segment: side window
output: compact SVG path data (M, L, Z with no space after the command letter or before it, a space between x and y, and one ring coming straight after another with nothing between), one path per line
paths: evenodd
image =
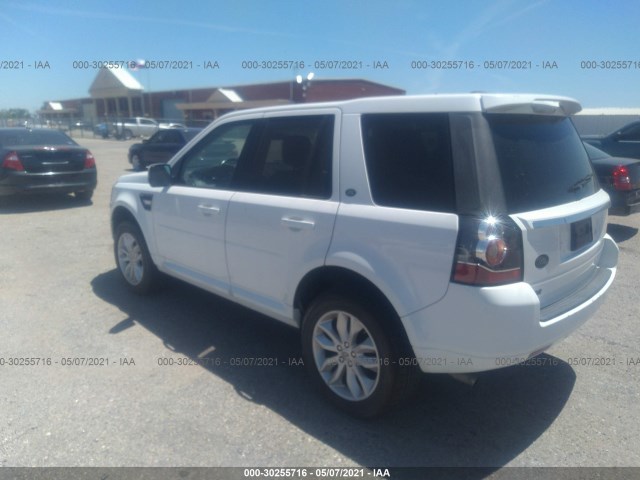
M181 136L179 132L175 130L168 129L164 131L163 130L162 142L165 143L184 143Z
M186 154L181 161L181 165L177 180L177 184L205 188L229 188L239 160L247 148L247 141L255 123L251 121L225 124L215 129Z
M164 130L160 130L162 131L159 131L150 138L147 143L154 143L152 144L161 143L165 143L167 142L166 133Z
M392 207L442 212L455 212L455 197L453 169L448 114L433 113L435 114L375 114L363 115L361 120L366 164L371 191L374 202L380 205Z
M245 163L241 162L237 175L237 186L239 190L289 196L300 196L316 198L329 198L331 194L331 174L334 115L311 115L268 119L261 137L256 155Z

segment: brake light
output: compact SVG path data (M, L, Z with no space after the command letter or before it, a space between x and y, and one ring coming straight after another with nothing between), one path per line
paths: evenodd
M87 150L85 157L84 165L84 169L95 168L96 164L95 159L91 152Z
M24 167L21 162L17 153L15 152L9 152L4 158L1 167L9 170L20 171L24 171Z
M523 269L522 236L519 227L508 217L502 218L490 216L483 219L467 216L460 216L460 222L454 262L451 279L454 282L478 286L492 286L518 282L522 280Z
M632 186L627 167L620 165L613 171L613 185L616 190L631 190Z

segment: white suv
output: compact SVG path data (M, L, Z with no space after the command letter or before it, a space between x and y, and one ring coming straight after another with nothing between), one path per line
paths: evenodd
M599 186L584 148L570 118L581 106L571 98L535 95L465 94L361 99L342 102L249 110L224 115L188 144L166 165L153 165L148 172L122 176L113 187L111 204L116 263L129 288L142 294L153 287L161 271L299 328L305 363L320 388L335 403L358 416L373 416L406 395L417 371L466 374L512 365L538 354L576 329L595 312L614 279L619 249L605 232L609 197Z

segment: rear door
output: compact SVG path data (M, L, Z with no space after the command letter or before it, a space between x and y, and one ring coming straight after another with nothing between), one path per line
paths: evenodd
M337 193L332 182L333 159L339 122L338 110L333 109L311 112L296 112L296 116L273 113L265 116L264 130L255 156L243 158L238 166L235 186L236 192L229 203L226 236L227 259L232 285L232 295L242 302L284 321L292 323L291 313L295 288L303 275L310 270L323 264L330 242L338 206Z

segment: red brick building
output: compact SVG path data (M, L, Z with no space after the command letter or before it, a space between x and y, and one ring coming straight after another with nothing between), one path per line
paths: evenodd
M91 96L87 98L46 102L38 114L46 120L67 121L102 121L107 118L117 118L139 116L178 121L211 120L232 110L292 103L303 103L388 95L405 95L404 90L361 79L307 80L299 82L295 80L260 84L238 85L150 92L145 92L139 82L125 69L101 69L89 90Z

